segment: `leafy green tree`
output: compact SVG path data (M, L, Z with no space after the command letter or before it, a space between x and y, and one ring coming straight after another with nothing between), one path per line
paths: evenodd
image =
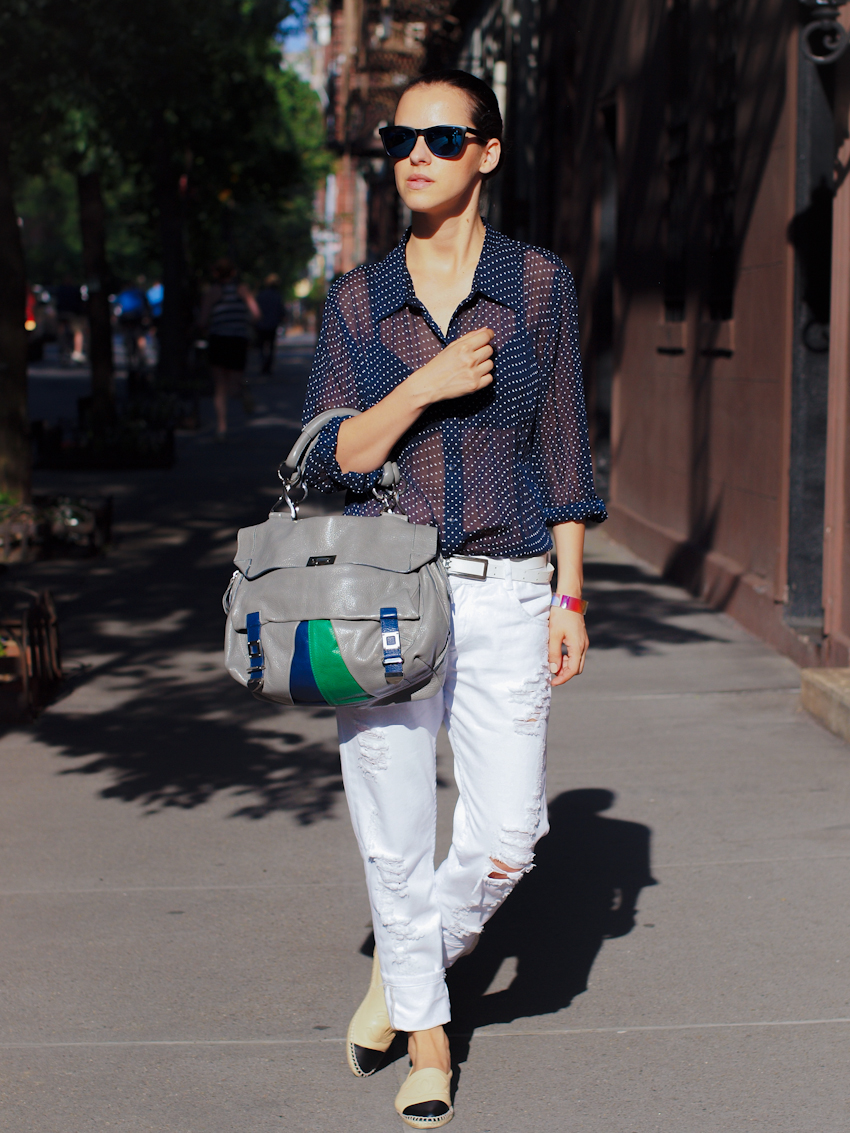
M27 273L31 283L53 284L70 275L81 279L82 254L75 180L64 167L55 162L49 162L41 172L16 177L15 194L16 211L21 221L21 230Z
M214 169L207 159L194 165L188 221L190 252L195 271L203 272L218 256L227 255L258 278L272 271L280 275L285 290L303 276L306 263L314 253L311 231L315 185L332 169L333 158L325 146L325 125L320 103L314 91L293 72L274 65L267 77L276 97L252 123L247 160Z
M107 408L111 393L107 242L116 229L113 211L125 208L145 224L123 226L123 254L133 248L159 260L165 293L160 335L161 375L169 383L179 378L190 330L190 262L199 270L224 251L260 270L270 267L294 279L312 251L309 235L313 185L329 166L323 149L321 113L315 95L296 76L281 71L278 29L291 8L284 0L76 0L5 0L0 9L0 303L0 487L25 496L29 489L29 447L26 416L26 342L23 324L26 277L14 193L13 169L31 194L54 189L68 197L67 174L75 177L80 244L62 234L63 254L82 256L89 286L96 402Z
M286 0L153 0L143 4L121 0L77 0L72 9L76 34L89 43L85 76L85 93L114 149L149 189L154 214L159 227L164 300L160 337L162 375L168 382L178 378L185 351L189 318L187 227L197 255L221 242L236 242L234 217L243 205L256 216L264 207L277 213L310 177L299 153L299 140L284 117L276 30L290 9Z

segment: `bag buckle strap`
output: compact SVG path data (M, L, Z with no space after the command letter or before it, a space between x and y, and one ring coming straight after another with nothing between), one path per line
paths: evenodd
M397 608L389 607L380 609L381 634L383 653L382 659L385 670L385 678L387 683L394 684L400 682L403 678L403 663Z
M251 612L246 615L246 624L249 664L248 675L248 688L253 691L261 687L263 683L264 673L264 656L260 634L260 612Z

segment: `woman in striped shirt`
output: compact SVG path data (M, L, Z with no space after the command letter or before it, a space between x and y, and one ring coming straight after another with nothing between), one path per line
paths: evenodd
M227 402L230 393L241 392L246 412L250 412L250 397L245 380L245 372L251 319L256 320L260 317L259 307L245 284L237 282L236 266L229 259L219 259L212 270L213 282L205 295L199 321L202 327L208 328L208 358L214 381L214 403L216 415L216 440L223 440L227 431Z

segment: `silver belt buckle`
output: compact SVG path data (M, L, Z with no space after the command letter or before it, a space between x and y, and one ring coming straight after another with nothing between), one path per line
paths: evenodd
M456 562L460 560L471 563L480 563L483 567L483 573L468 573L464 571L455 569L451 569L450 573L457 576L473 580L486 580L488 569L488 560L485 558L478 558L467 556L450 556Z

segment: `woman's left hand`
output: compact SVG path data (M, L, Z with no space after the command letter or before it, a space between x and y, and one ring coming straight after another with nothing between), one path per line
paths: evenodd
M561 685L583 672L585 658L589 643L583 615L579 613L555 606L550 609L549 636L549 663L552 686Z

